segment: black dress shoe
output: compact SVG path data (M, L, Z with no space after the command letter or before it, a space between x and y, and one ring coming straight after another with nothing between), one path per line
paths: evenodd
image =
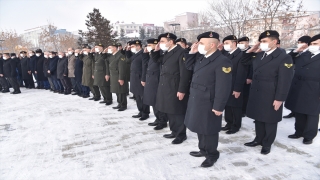
M221 130L223 131L227 131L231 129L230 127L226 126L224 127L222 127Z
M92 97L94 98L90 98L87 100L94 100L96 98Z
M138 115L134 115L131 117L135 118L139 118L143 116L139 113Z
M88 95L84 95L81 97L86 98L91 97Z
M80 95L76 92L74 93L71 94L73 95Z
M8 90L3 90L2 93L7 93L11 91Z
M180 144L188 138L186 136L182 138L180 137L176 137L172 142L172 144Z
M119 105L115 107L111 107L114 109L119 109L121 107Z
M175 135L171 134L166 134L162 136L165 138L171 139L177 137Z
M228 134L234 134L238 132L238 130L229 130L225 133Z
M261 155L262 154L266 155L270 153L271 147L262 147L261 151Z
M104 104L108 102L105 100L99 102L100 104Z
M253 141L251 142L246 143L243 145L250 147L254 147L260 145L260 143Z
M202 152L197 151L193 151L189 153L191 156L198 157L203 157L206 156L201 153Z
M126 107L121 107L117 110L120 111L124 111L128 108Z
M72 93L69 92L65 92L64 95L70 95Z
M295 139L299 139L297 138L303 137L295 134L291 134L293 135L289 135L288 138Z
M149 115L145 116L143 116L138 120L143 121L149 118Z
M285 118L287 118L285 119L291 118L295 116L295 114L291 112L291 113L285 116L282 117Z
M129 99L135 99L135 97L129 97Z
M312 138L311 140L304 138L303 140L303 144L307 144L308 145L313 143L313 142Z
M242 117L246 117L246 114L244 113L243 112Z
M94 101L98 101L102 99L100 98L94 98Z
M150 123L147 124L150 126L157 126L159 122L159 120L157 118L154 122Z
M201 165L201 167L207 168L208 167L212 167L217 160L215 159L206 158L205 160Z
M167 123L165 124L161 124L159 123L158 125L154 127L154 130L160 130L167 127Z
M107 101L106 104L107 106L113 104L113 102L111 101Z

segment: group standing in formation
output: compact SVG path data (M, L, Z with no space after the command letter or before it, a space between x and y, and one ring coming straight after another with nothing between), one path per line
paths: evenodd
M287 137L294 139L303 138L303 144L312 144L313 140L317 135L320 109L320 34L312 37L303 36L297 40L297 48L288 54L280 47L279 32L270 29L260 34L257 44L250 47L248 37L237 38L234 34L224 37L221 43L219 34L211 31L200 34L197 38L198 42L189 47L185 38L177 38L176 34L168 33L162 34L156 39L148 39L146 46L139 40L129 41L123 49L120 43L113 42L107 45L97 44L92 48L86 44L80 49L69 48L66 52L44 52L40 49L28 52L22 51L19 58L13 53L4 53L0 60L0 85L3 93L9 92L9 86L13 87L12 95L21 93L20 87L35 88L36 79L38 89L46 89L56 93L67 95L71 94L86 98L90 98L90 91L94 96L88 100L99 101L107 106L113 104L112 92L116 94L117 104L113 109L124 112L127 108L127 95L131 92L136 102L138 113L132 117L143 121L149 118L150 105L157 120L147 125L154 126L154 130L160 130L169 126L171 133L162 136L172 140L172 144L182 144L187 138L186 128L198 135L198 151L191 151L190 155L196 157L205 157L201 167L210 167L216 162L220 155L218 150L219 134L221 130L230 135L235 134L241 129L242 119L245 115L255 121L255 138L250 142L243 144L249 147L262 146L261 154L269 154L277 133L278 122L282 120L283 105L294 113L295 121L295 132ZM226 125L222 128L222 117L223 111Z

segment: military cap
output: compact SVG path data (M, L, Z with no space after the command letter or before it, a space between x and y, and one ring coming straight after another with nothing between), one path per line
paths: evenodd
M138 45L142 46L142 42L139 40L133 40L135 41L131 41L130 40L129 45L135 45L133 44Z
M105 46L101 43L98 43L96 46L104 47Z
M113 42L109 44L109 46L113 46L118 47L118 43L114 42Z
M181 42L187 44L187 42L185 38L179 38L175 41L176 43Z
M22 53L24 54L28 53L25 51L21 51L20 54Z
M118 42L119 43L116 43L118 47L121 46L122 46L122 44Z
M177 38L177 36L171 33L163 33L165 34L161 34L158 36L158 40L159 42L162 37L167 38L173 39L175 41Z
M159 41L156 39L152 38L147 40L147 44L158 44Z
M299 38L298 41L305 43L309 44L308 43L310 42L311 38L310 36L303 36Z
M16 56L16 53L10 53L11 58L12 56Z
M230 36L226 36L223 40L222 43L224 43L224 41L228 40L232 40L237 41L237 37L233 35L228 35Z
M259 41L260 43L261 39L268 37L274 37L279 39L279 35L280 36L278 32L274 30L268 30L260 34L258 42Z
M244 41L249 41L249 38L245 36L246 37L243 37L238 39L238 43Z
M91 47L87 44L82 44L82 48L85 49L91 49Z
M211 32L207 32L200 34L197 38L199 42L201 38L214 38L219 40L219 34L215 32L209 31Z
M42 50L40 49L38 49L34 52L37 53L42 53Z
M311 43L311 42L315 41L319 39L320 39L320 34L316 34L318 35L313 36L310 40L308 44L309 46Z

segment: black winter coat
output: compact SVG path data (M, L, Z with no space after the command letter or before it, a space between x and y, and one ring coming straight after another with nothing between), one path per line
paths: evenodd
M34 55L30 57L30 62L29 63L28 70L32 72L33 74L36 68L37 56Z
M57 66L59 58L60 57L56 56L52 58L49 58L49 68L48 68L50 71L51 76L56 76L57 78Z
M143 96L144 92L144 88L141 83L142 77L142 71L144 67L145 69L147 65L143 63L142 59L143 50L140 50L138 53L134 54L131 53L131 51L126 51L126 57L131 61L130 72L130 92L131 92L135 95Z
M59 79L63 79L65 76L68 77L68 61L67 57L62 57L64 58L59 58L57 65L57 78Z
M42 54L38 57L37 58L36 64L35 71L37 71L37 80L40 81L47 81L47 79L43 71L43 68L45 59L43 54Z
M76 81L81 83L82 82L83 68L83 61L80 60L79 57L75 57L75 69L74 73L75 75L75 79Z
M3 73L4 77L9 78L15 78L17 77L17 73L16 68L17 68L17 64L15 60L16 59L10 59L12 58L5 60L3 62Z

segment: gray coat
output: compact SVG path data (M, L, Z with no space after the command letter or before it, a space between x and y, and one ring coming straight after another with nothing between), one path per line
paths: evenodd
M75 62L76 58L74 54L70 55L68 57L68 77L73 78L75 77Z

